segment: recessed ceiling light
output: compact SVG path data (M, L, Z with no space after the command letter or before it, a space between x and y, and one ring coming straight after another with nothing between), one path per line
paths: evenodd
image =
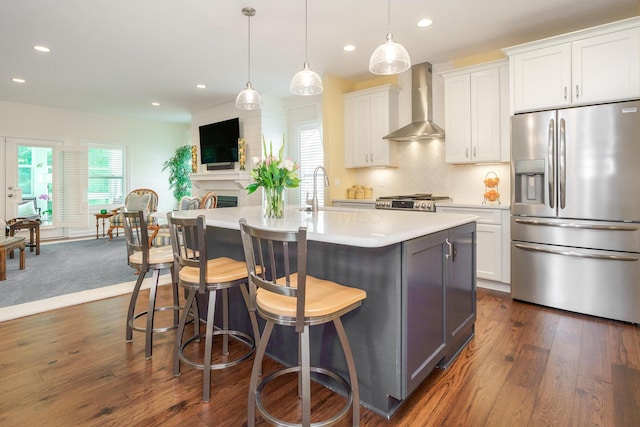
M16 83L25 83L26 81L25 79L19 78L13 78L12 81Z
M426 19L421 19L417 24L418 27L427 27L431 25L433 23L431 19L424 18Z
M40 45L36 45L32 47L37 51L46 53L50 52L50 49L48 47Z
M160 106L160 103L158 102L151 102L151 105L154 106Z
M356 46L351 44L348 44L343 47L343 49L344 51L349 52L354 51L356 50Z
M201 89L205 89L206 87L206 85L204 84L198 84L197 83L196 88Z

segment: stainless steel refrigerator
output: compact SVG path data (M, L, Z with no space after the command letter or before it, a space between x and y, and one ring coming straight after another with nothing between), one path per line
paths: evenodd
M512 116L511 273L512 298L576 312L640 324L640 101L624 102L521 114Z

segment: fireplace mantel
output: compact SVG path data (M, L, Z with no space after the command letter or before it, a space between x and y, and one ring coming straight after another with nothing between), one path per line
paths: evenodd
M261 203L259 194L255 196L254 195L248 196L245 189L252 181L249 172L241 171L230 171L226 172L220 171L209 173L195 173L190 175L191 182L199 191L193 193L195 194L202 195L210 190L220 195L235 196L238 198L238 206L252 205Z

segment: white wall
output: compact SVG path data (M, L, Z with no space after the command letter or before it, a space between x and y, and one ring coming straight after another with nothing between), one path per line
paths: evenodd
M168 172L162 172L162 163L173 155L176 148L184 144L189 144L189 125L141 120L117 116L105 115L0 101L0 163L3 171L0 175L0 212L5 212L6 186L4 170L5 160L4 137L15 137L56 140L62 141L67 145L77 145L84 141L124 144L127 146L128 164L128 189L140 188L144 187L154 189L159 195L159 211L171 210L177 206L168 183ZM88 230L95 232L93 218L91 214Z

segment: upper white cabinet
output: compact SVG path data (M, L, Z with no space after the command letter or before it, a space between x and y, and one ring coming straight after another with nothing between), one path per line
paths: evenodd
M502 60L475 66L462 68L442 73L444 79L445 99L445 127L446 131L445 158L447 163L476 163L509 161L509 147L510 143L509 130L508 86L508 60Z
M345 167L397 166L397 149L396 142L383 139L383 137L398 127L398 90L395 86L386 85L378 87L344 94L345 110Z
M510 58L512 90L513 113L531 111L636 98L640 96L640 17L626 20L535 42L504 49Z

